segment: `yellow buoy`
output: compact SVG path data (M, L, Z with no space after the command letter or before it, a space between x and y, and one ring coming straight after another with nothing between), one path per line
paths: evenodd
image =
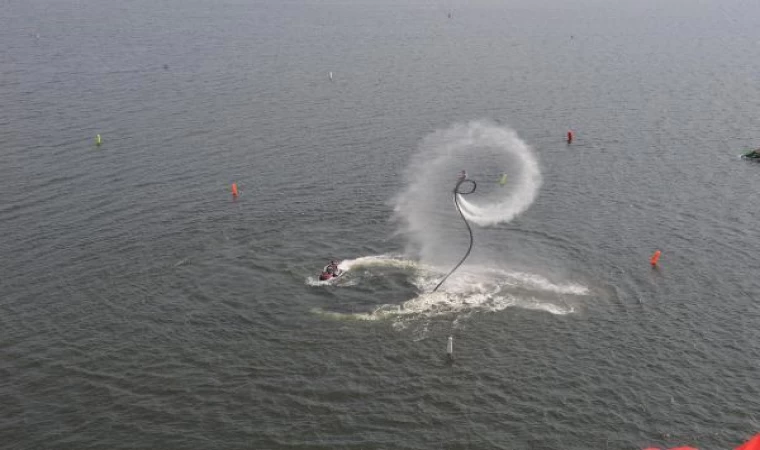
M506 174L502 174L499 184L502 186L504 186L505 185L507 180L507 176Z
M96 145L99 146L100 146L102 142L100 133L99 135L98 133L96 136Z

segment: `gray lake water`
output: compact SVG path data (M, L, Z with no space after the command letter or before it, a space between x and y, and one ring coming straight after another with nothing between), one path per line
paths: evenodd
M691 444L702 449L731 449L760 429L760 227L760 165L737 157L760 144L760 3L748 1L454 0L133 0L3 0L0 11L0 448L334 449L634 449ZM433 295L432 288L467 249L468 235L450 198L457 172L465 168L479 190L466 198L474 217L496 216L492 224L473 223L475 242L471 258ZM315 279L328 259L341 259L347 274L328 284ZM454 364L445 361L447 336L454 337ZM663 251L658 269L648 263L655 249ZM525 173L534 160L541 180ZM570 146L563 140L569 128L576 134ZM229 194L234 181L241 196Z

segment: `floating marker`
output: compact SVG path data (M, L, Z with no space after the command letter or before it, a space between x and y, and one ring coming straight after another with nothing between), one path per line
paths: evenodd
M567 133L567 143L572 143L574 135L572 130L568 130Z
M650 260L650 264L654 267L657 266L658 260L659 260L661 255L661 251L660 250L656 250L652 256Z
M98 133L96 136L96 145L99 146L100 146L102 142L100 133L99 135Z
M504 186L506 184L507 178L507 174L502 174L499 184L502 186Z
M447 356L449 360L453 360L453 337L449 336L451 337L448 337L447 348Z
M232 183L231 189L233 197L237 197L238 195L238 190L237 185L236 183Z
M333 78L333 73L331 70L329 73L329 78L332 82Z

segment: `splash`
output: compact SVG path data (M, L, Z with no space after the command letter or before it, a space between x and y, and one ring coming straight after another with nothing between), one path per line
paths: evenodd
M474 200L459 198L463 213L468 220L480 226L491 226L510 221L529 207L535 199L541 184L541 175L538 163L530 147L511 129L484 121L475 121L467 124L457 124L445 130L436 131L424 139L417 154L413 158L406 173L407 188L395 199L395 217L401 226L399 232L407 237L407 253L418 256L425 264L450 259L458 248L451 248L452 239L450 231L451 213L450 196L456 173L465 167L472 178L480 181L481 187L483 178L494 178L495 184L506 174L511 183Z
M392 267L404 270L415 269L420 265L414 261L405 259L404 259L402 255L376 255L356 258L342 261L339 265L340 270L349 271L353 269L361 268L382 267Z
M344 260L339 263L338 268L345 273L340 277L336 279L326 280L321 280L316 276L310 276L306 278L306 284L312 286L336 286L340 287L353 286L358 284L359 280L350 273L359 269L386 268L393 268L403 272L416 270L419 265L417 262L405 259L400 255L374 255Z
M420 318L426 319L454 314L458 319L471 313L500 311L512 307L542 311L556 315L564 315L576 312L582 297L589 294L589 289L582 285L570 282L557 283L538 275L484 266L471 266L451 277L444 290L430 292L442 275L436 268L394 255L379 255L359 258L341 263L343 270L357 270L385 272L393 270L409 275L418 294L408 300L391 303L380 304L367 311L346 313L315 308L313 312L332 319L341 320L376 320L389 319L399 326Z

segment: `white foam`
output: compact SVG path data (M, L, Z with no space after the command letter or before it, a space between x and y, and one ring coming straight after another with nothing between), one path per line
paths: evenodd
M381 304L371 312L355 313L340 313L320 311L323 315L336 319L375 320L391 318L395 321L418 317L432 317L449 314L466 315L475 312L496 312L512 307L542 311L556 315L570 314L576 312L579 297L587 295L589 291L588 287L575 283L555 283L540 275L481 266L469 266L451 276L438 292L432 292L433 287L441 280L442 271L400 256L388 255L362 257L343 261L339 266L344 270L363 268L370 270L374 267L396 267L413 274L411 280L421 293L413 298L399 303ZM330 284L312 278L314 285Z
M346 278L344 278L345 274L340 277L326 280L320 280L318 277L312 276L306 278L305 283L310 286L337 286L342 287L353 286L357 285L357 281Z
M409 259L405 259L404 256L387 254L385 255L377 255L361 257L354 259L350 259L344 260L339 263L339 269L347 271L358 268L369 267L392 267L404 269L412 268L416 268L421 265L417 262Z
M419 263L412 260L406 259L398 255L385 254L387 255L375 255L343 260L338 264L338 268L344 272L340 277L327 280L321 280L316 276L310 276L306 278L305 283L310 286L339 286L341 287L354 286L358 284L358 280L348 276L350 271L362 268L383 267L392 267L407 270L422 267Z
M529 287L540 290L552 292L559 294L580 295L588 295L589 289L585 286L574 283L564 283L556 284L539 275L519 272L510 272L494 269L488 270L502 276L507 280L514 280L514 285L519 285Z

